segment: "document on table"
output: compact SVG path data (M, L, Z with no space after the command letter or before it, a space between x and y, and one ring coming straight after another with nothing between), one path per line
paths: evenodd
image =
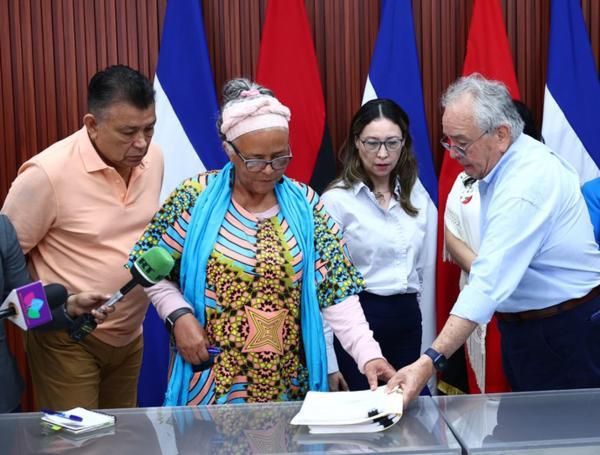
M398 422L402 414L403 402L402 390L398 390L388 394L385 390L385 386L381 386L375 392L370 390L351 392L308 392L300 411L290 422L294 425L308 425L311 433L375 432L384 430Z

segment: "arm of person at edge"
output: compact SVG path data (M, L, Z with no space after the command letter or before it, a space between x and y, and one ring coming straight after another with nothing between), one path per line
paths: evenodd
M454 261L458 264L461 269L467 273L470 273L471 266L477 255L467 246L467 244L455 236L445 227L444 232L445 242L448 252Z

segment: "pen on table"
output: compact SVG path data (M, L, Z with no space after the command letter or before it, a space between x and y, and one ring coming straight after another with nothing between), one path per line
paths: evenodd
M58 411L56 411L48 409L41 409L41 412L47 415L52 415L66 419L78 422L82 422L83 418L79 416Z

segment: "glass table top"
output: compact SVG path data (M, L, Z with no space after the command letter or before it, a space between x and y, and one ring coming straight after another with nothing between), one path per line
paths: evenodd
M420 397L394 427L380 433L360 434L311 435L306 427L291 426L289 422L300 409L301 403L248 404L219 406L121 409L105 411L118 417L115 427L84 435L75 436L61 432L48 435L41 434L40 413L0 414L0 438L4 454L23 453L53 453L144 454L208 453L213 454L245 453L254 454L279 453L402 453L461 454L460 445L446 424L431 397Z
M453 396L434 397L447 422L468 453L483 453L574 454L600 454L600 389L584 389L580 390Z

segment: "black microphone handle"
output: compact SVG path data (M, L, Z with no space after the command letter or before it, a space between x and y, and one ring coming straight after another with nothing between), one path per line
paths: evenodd
M0 320L9 317L16 315L16 309L13 307L11 306L3 310L0 310Z
M129 292L138 284L138 279L137 281L135 277L128 282L120 289L121 294L125 295Z

